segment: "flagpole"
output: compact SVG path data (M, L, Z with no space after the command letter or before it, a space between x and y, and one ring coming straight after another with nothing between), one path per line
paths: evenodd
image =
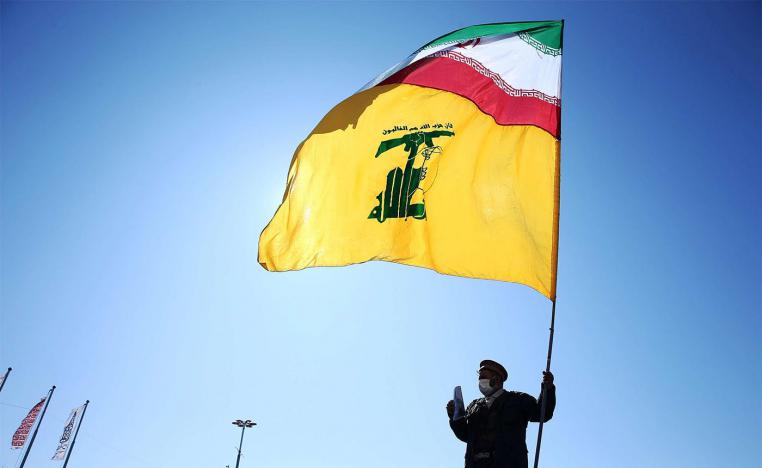
M79 431L83 420L85 415L86 410L90 400L86 400L84 407L83 406L82 414L79 419L78 425L71 443L67 451L67 454L63 466L63 468L67 467L70 456L75 444L77 437Z
M545 416L547 402L546 387L544 381L541 388L541 404L539 425L534 464L534 468L538 468L539 464L539 457L542 437L544 420ZM546 368L546 372L550 372L554 331L556 300L554 299L552 303L552 309L548 349Z
M6 372L3 378L2 382L0 382L0 392L1 392L9 375L13 368L9 367Z
M45 404L34 431L27 447L27 449L19 467L19 468L23 468L35 439L39 428L42 422L51 398L56 386L54 385L49 391Z
M559 234L560 212L560 193L561 163L560 144L556 153L555 162L554 193L554 211L553 216L554 220L553 239L552 266L553 281L550 297L552 301L551 324L550 322L548 349L546 367L546 372L550 372L554 332L557 292L558 254ZM541 386L541 401L540 417L534 464L534 468L538 468L543 428L547 402L546 387L544 380ZM562 18L561 23L561 46L563 42L563 33L565 22ZM559 86L562 85L562 76L559 74Z

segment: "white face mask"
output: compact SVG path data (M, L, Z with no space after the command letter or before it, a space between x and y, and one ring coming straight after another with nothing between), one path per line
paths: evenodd
M485 396L488 396L495 392L495 388L490 385L490 379L479 379L479 389L481 393Z

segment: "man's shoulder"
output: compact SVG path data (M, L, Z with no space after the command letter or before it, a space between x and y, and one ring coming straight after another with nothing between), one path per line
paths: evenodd
M503 396L506 400L523 401L534 400L535 398L533 396L523 392L517 391L508 391L506 390Z
M479 407L484 405L485 403L485 398L480 398L472 400L466 408L466 414L469 415L473 414L477 409Z
M471 401L467 407L467 409L470 409L475 407L485 402L485 398L481 397L483 398L478 398Z

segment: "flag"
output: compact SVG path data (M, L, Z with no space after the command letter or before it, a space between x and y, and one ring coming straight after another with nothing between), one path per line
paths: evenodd
M44 405L46 398L42 398L40 402L33 407L22 421L12 438L11 449L19 449L23 447L25 443L29 433L35 422L39 413Z
M330 111L297 149L291 163L284 199L259 239L259 262L269 271L297 270L317 266L336 266L379 260L429 268L444 274L517 282L532 287L549 298L555 299L559 193L562 21L484 24L454 31L426 44L400 63L386 71Z
M73 432L82 412L84 405L72 410L59 440L59 444L51 460L64 460L66 453L69 449L73 435Z

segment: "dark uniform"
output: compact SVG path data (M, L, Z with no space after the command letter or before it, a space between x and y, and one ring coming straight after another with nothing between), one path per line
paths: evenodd
M486 397L472 401L466 410L466 416L454 421L450 420L450 426L457 438L466 443L465 468L526 468L528 464L526 441L526 429L529 421L540 422L542 398L538 401L532 396L525 393L504 390L488 407ZM547 392L547 401L544 421L551 420L556 402L554 385L550 385Z

